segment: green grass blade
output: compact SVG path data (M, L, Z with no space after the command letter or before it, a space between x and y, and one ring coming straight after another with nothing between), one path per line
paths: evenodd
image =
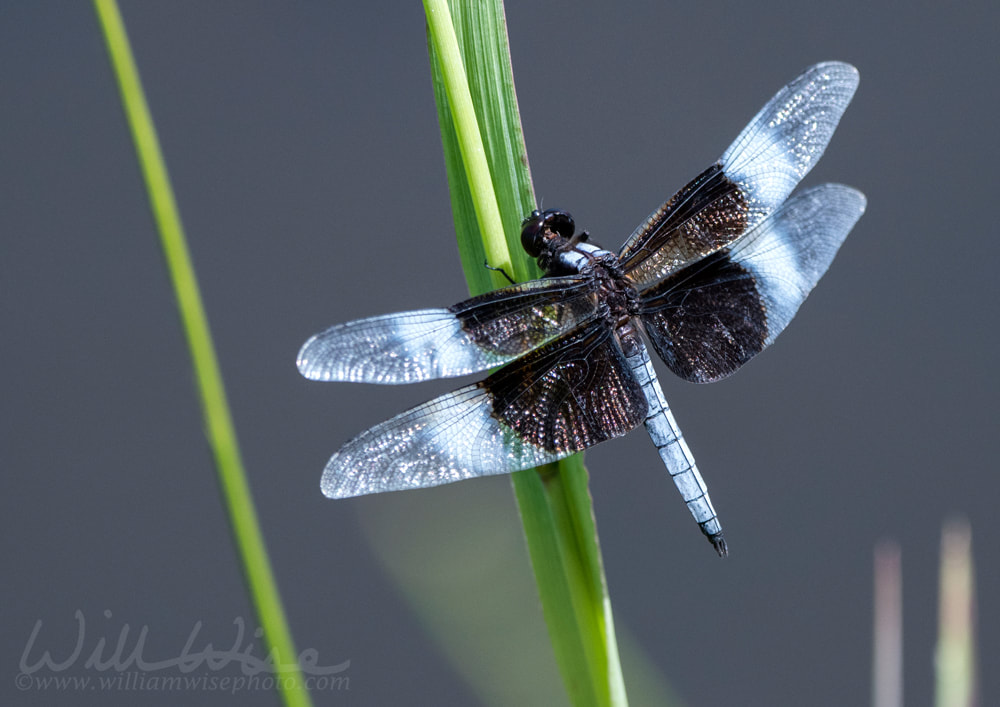
M198 390L210 445L212 449L226 505L252 597L277 674L277 684L288 707L305 707L311 704L301 673L247 482L212 340L177 208L155 130L116 0L95 0L95 7L118 83L127 120L129 124L176 297L196 376Z
M979 704L977 687L975 635L976 609L974 571L971 544L971 529L966 519L955 519L945 524L942 534L939 611L939 634L935 658L936 688L935 707L974 707Z
M432 69L460 252L471 292L478 293L504 283L482 266L484 256L494 266L507 268L518 281L532 278L539 272L518 245L521 218L535 206L512 78L502 4L497 0L489 2L425 0ZM579 456L541 469L519 472L512 477L550 637L570 697L574 705L625 705L626 701L610 605L587 483L587 473Z

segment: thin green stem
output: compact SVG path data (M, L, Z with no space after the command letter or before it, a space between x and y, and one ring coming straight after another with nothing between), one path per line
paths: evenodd
M252 597L277 674L277 684L288 707L306 707L311 704L300 669L246 478L218 364L178 211L155 130L116 0L95 0L95 6L117 81L167 263L196 376L202 410L226 505Z

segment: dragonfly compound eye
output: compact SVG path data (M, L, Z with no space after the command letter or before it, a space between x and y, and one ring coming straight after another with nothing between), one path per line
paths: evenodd
M531 257L535 258L539 256L544 249L544 231L546 227L544 215L540 211L536 210L522 222L521 244L524 249Z

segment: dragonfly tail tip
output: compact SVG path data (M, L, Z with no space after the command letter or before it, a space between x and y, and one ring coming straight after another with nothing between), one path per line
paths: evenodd
M720 557L724 558L728 556L728 548L725 540L720 533L719 535L715 535L708 538L711 543Z

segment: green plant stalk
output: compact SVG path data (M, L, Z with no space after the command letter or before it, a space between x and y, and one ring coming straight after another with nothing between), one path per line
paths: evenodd
M947 522L943 528L940 571L939 634L935 657L935 707L972 707L979 704L976 671L975 621L976 617L975 582L971 542L971 529L966 518L956 518Z
M470 289L475 295L503 283L495 275L485 278L484 257L494 266L507 268L520 281L537 275L537 270L517 244L520 218L535 206L516 104L501 2L454 0L424 0L435 89L460 251ZM579 456L540 468L516 473L512 479L553 648L573 705L623 705L627 702L585 470ZM464 37L460 42L456 26Z
M127 120L130 127L177 301L196 376L202 410L226 505L252 597L277 675L277 683L285 704L291 707L308 707L311 703L300 669L246 478L214 348L179 215L155 130L116 0L95 0L95 7L118 83Z

